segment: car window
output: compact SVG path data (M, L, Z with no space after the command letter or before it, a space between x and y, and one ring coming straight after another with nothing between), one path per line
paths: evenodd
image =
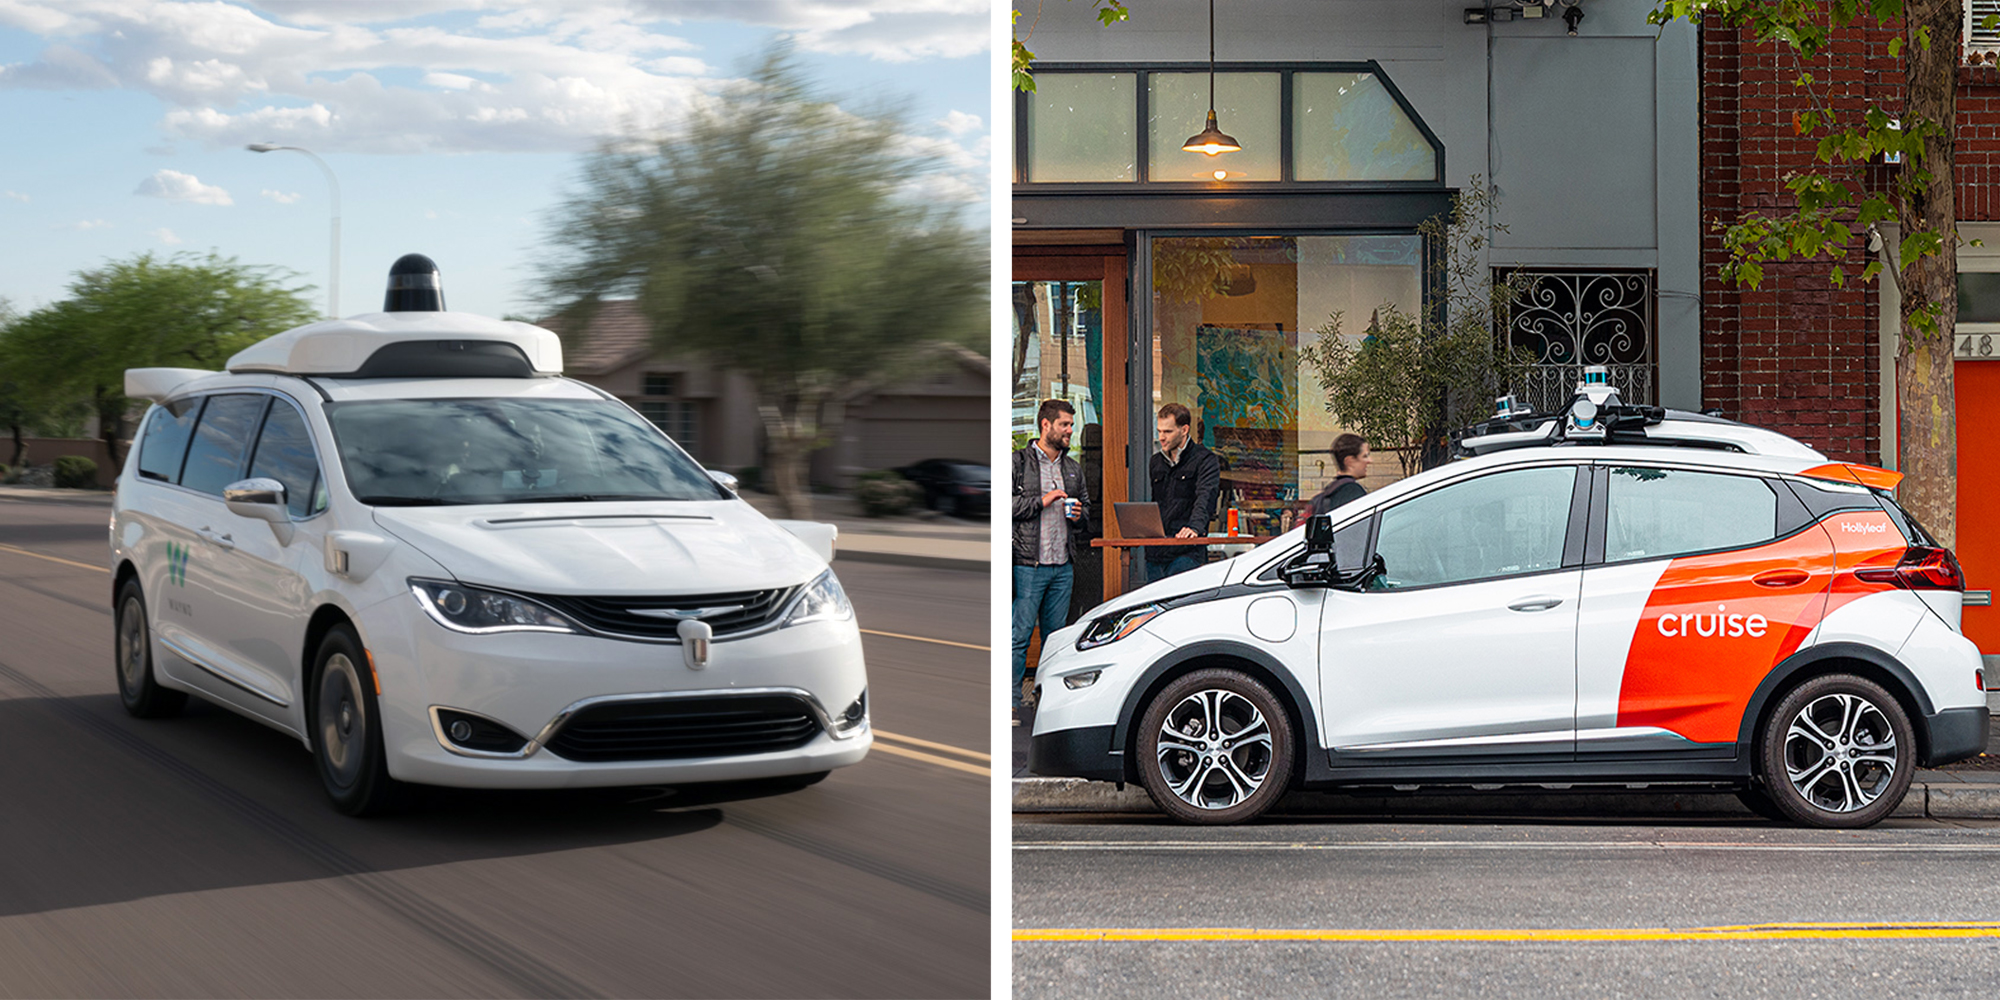
M1667 557L1687 553L1742 547L1767 541L1777 536L1778 499L1767 481L1759 477L1653 468L1625 467L1610 469L1604 559L1608 562Z
M326 407L348 486L361 502L379 505L464 504L613 500L721 500L729 496L657 429L622 404L607 401L518 398L455 398L337 402Z
M173 483L178 482L189 439L202 401L200 397L175 400L155 407L146 424L140 448L138 468L142 477Z
M299 412L286 402L274 402L259 436L249 475L274 479L286 486L286 506L294 517L304 517L325 508L325 496L310 435Z
M1437 585L1560 569L1577 471L1574 466L1503 471L1447 486L1396 505L1383 511L1375 550L1385 570L1370 586L1373 590Z
M183 486L220 497L224 487L243 478L241 471L246 450L264 406L270 397L259 394L227 394L210 397L196 427L180 481Z

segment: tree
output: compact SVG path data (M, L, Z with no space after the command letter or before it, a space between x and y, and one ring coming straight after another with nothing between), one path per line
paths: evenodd
M1373 449L1395 452L1406 477L1444 453L1444 428L1487 415L1486 407L1511 377L1536 361L1530 351L1496 346L1496 320L1520 294L1524 279L1511 275L1495 282L1485 266L1483 251L1495 233L1507 231L1504 225L1487 226L1494 196L1476 175L1465 193L1454 196L1449 215L1426 220L1418 229L1425 242L1443 251L1431 256L1431 284L1446 293L1416 314L1390 302L1376 308L1362 337L1344 334L1339 312L1316 330L1316 341L1299 347L1299 357L1328 391L1326 406L1335 417L1370 441Z
M635 297L663 351L698 354L752 379L766 438L768 477L790 517L809 514L805 461L840 426L846 401L920 364L923 345L966 329L985 330L988 263L985 232L970 233L946 210L913 197L909 186L937 165L910 150L895 114L853 115L817 97L782 49L771 52L749 77L698 108L676 132L607 145L589 160L581 187L555 212L551 241L562 251L542 285L580 327L606 298Z
M1896 360L1896 392L1903 433L1900 437L1901 502L1948 547L1956 540L1956 450L1952 340L1957 308L1953 138L1962 0L1664 0L1650 16L1654 23L1702 20L1752 32L1757 41L1787 46L1800 67L1793 84L1812 104L1793 118L1798 135L1819 137L1816 156L1823 168L1799 172L1784 182L1795 202L1777 213L1753 212L1723 228L1730 257L1722 278L1757 288L1767 262L1796 258L1828 260L1830 281L1842 286L1849 274L1842 262L1857 245L1877 255L1858 270L1864 282L1886 274L1901 292L1901 333ZM1818 81L1803 67L1829 48L1836 30L1868 30L1895 30L1887 52L1903 59L1904 83L1901 107L1829 99L1833 81ZM1887 187L1871 187L1866 168L1889 154L1904 158ZM1900 225L1900 247L1875 249L1876 224L1894 219Z
M122 392L126 368L162 366L219 369L233 353L268 336L319 318L303 296L311 287L283 287L295 275L282 269L241 264L232 258L178 254L163 261L148 253L78 273L69 287L69 297L23 316L0 332L0 369L21 388L19 403L30 414L53 415L81 401L95 413L112 463L123 462L117 443L125 436L125 417L131 405Z

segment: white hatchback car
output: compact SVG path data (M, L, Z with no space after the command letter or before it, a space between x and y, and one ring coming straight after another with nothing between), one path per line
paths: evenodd
M1983 751L1989 728L1981 655L1958 631L1965 581L1954 559L1893 501L1896 473L1836 462L1782 435L1698 414L1620 406L1604 385L1583 386L1568 414L1524 422L1504 419L1461 445L1474 456L1397 482L1242 555L1159 581L1103 605L1044 641L1029 769L1041 774L1140 783L1165 812L1185 822L1238 822L1257 816L1291 788L1403 790L1434 786L1693 784L1734 788L1763 814L1820 826L1867 826L1895 810L1915 771Z
M316 757L327 792L341 811L362 815L397 805L408 783L469 787L554 788L794 777L803 785L863 758L871 744L863 651L852 609L832 569L833 526L767 520L628 406L593 387L561 377L561 342L544 328L451 312L391 312L312 324L272 337L232 357L225 373L153 368L127 372L127 395L154 400L119 480L110 524L118 685L126 708L142 718L173 714L191 693L298 737Z

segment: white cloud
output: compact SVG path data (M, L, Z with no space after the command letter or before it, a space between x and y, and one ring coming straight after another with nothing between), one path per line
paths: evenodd
M50 228L56 229L82 231L111 228L111 223L101 219L96 219L56 225Z
M29 195L11 190L6 190L0 197L4 197L8 199L26 203L32 201Z
M149 232L148 235L154 236L162 243L168 245L178 245L185 242L168 228L161 228Z
M967 132L982 129L985 122L981 116L953 110L942 119L938 120L937 124L947 132L953 135L961 135Z
M261 196L281 204L292 204L300 200L302 194L295 192L288 193L270 189L262 189Z
M200 182L195 176L168 169L162 169L140 183L133 193L138 195L193 202L199 204L226 206L233 204L233 200L225 189Z
M749 4L736 0L633 0L633 9L670 20L726 20L750 23L786 31L794 42L806 51L859 55L885 62L905 62L926 58L954 58L987 52L991 43L991 0L872 0L864 5L847 0L766 0Z

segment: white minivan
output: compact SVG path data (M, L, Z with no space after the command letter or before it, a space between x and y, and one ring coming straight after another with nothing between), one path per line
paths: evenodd
M327 791L340 811L361 816L399 805L411 784L505 788L609 786L793 777L802 786L863 758L871 744L864 660L854 613L832 569L833 526L768 520L622 401L561 375L561 341L547 329L456 312L383 312L308 325L264 340L231 358L224 373L166 368L127 371L127 395L154 401L119 477L110 527L118 687L127 710L139 717L173 715L191 693L298 737L314 755Z

